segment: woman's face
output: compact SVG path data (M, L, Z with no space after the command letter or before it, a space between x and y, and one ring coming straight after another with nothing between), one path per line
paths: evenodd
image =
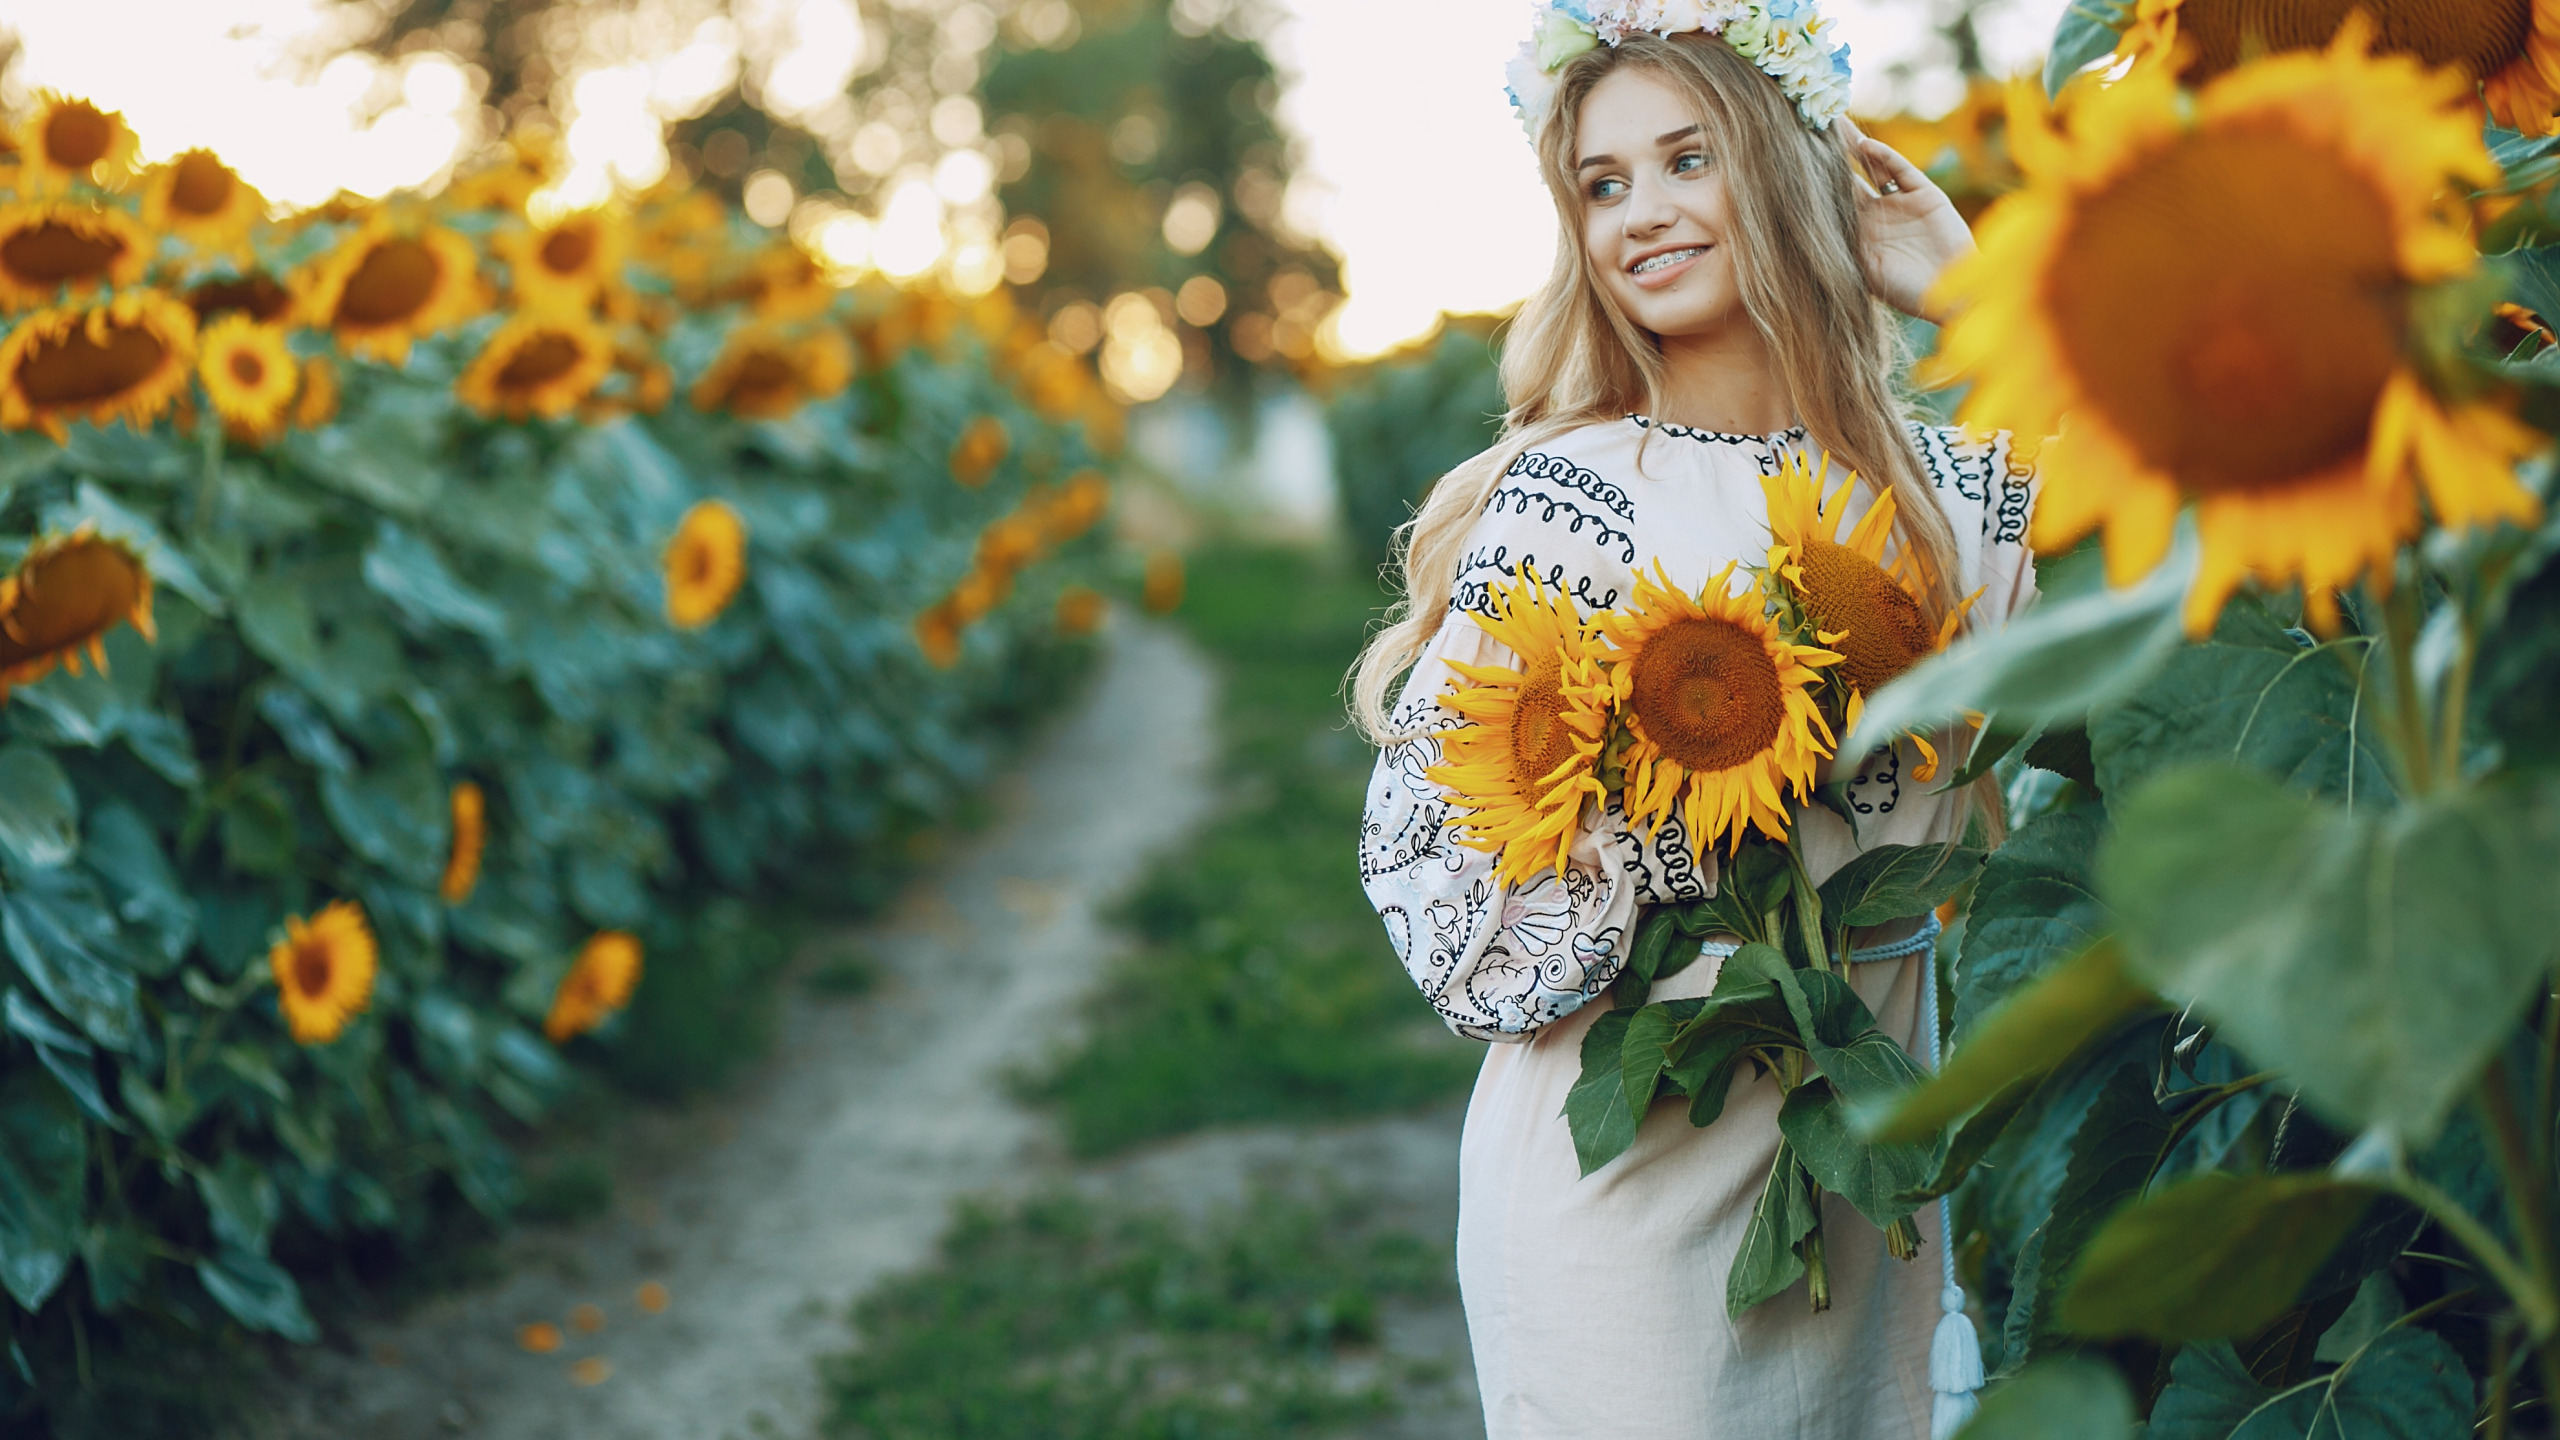
M1583 198L1583 243L1601 282L1632 322L1662 338L1696 335L1722 327L1741 312L1727 233L1729 213L1723 169L1708 149L1696 116L1683 95L1648 70L1628 67L1607 74L1585 97L1578 120L1577 186Z

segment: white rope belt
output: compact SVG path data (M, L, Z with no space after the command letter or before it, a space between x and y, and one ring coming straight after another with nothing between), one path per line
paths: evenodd
M1898 960L1932 951L1943 931L1942 921L1932 912L1926 918L1921 928L1912 935L1899 940L1853 949L1848 957L1851 962L1860 964ZM1707 941L1701 947L1700 958L1718 960L1729 958L1741 948L1740 942Z

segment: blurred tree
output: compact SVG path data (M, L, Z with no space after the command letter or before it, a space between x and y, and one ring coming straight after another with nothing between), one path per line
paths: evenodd
M1147 347L1166 360L1177 343L1183 380L1237 400L1249 393L1251 367L1272 361L1298 365L1313 359L1316 327L1340 298L1335 259L1289 225L1282 206L1292 171L1291 144L1274 119L1279 79L1260 42L1273 15L1257 0L1086 0L1080 11L1066 11L1065 0L1031 0L1016 11L982 88L999 144L1023 147L999 192L1009 210L1038 223L1046 251L1044 310L1057 343L1077 351L1102 346L1104 375L1126 393L1169 379L1148 365Z

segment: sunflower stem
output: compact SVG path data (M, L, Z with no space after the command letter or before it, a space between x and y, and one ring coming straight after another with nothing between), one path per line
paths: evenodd
M193 527L202 532L211 526L218 490L223 437L221 416L208 404L199 423L201 460L200 484L194 507Z
M2393 679L2393 709L2397 723L2399 756L2405 783L2413 796L2432 792L2435 779L2424 699L2418 681L2415 658L2418 621L2415 596L2416 578L2412 576L2395 585L2383 608Z
M1802 857L1794 844L1785 847L1794 877L1792 887L1804 948L1814 967L1827 973L1832 966L1820 897Z
M2467 605L2461 612L2460 641L2455 659L2447 675L2438 718L2438 754L2435 772L2449 784L2461 781L2468 692L2473 677L2478 645L2478 627L2476 617Z

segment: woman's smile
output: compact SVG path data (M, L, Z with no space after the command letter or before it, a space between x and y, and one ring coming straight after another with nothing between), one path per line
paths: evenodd
M1648 289L1659 289L1672 283L1708 253L1712 246L1700 243L1656 247L1641 253L1626 268L1636 285Z

